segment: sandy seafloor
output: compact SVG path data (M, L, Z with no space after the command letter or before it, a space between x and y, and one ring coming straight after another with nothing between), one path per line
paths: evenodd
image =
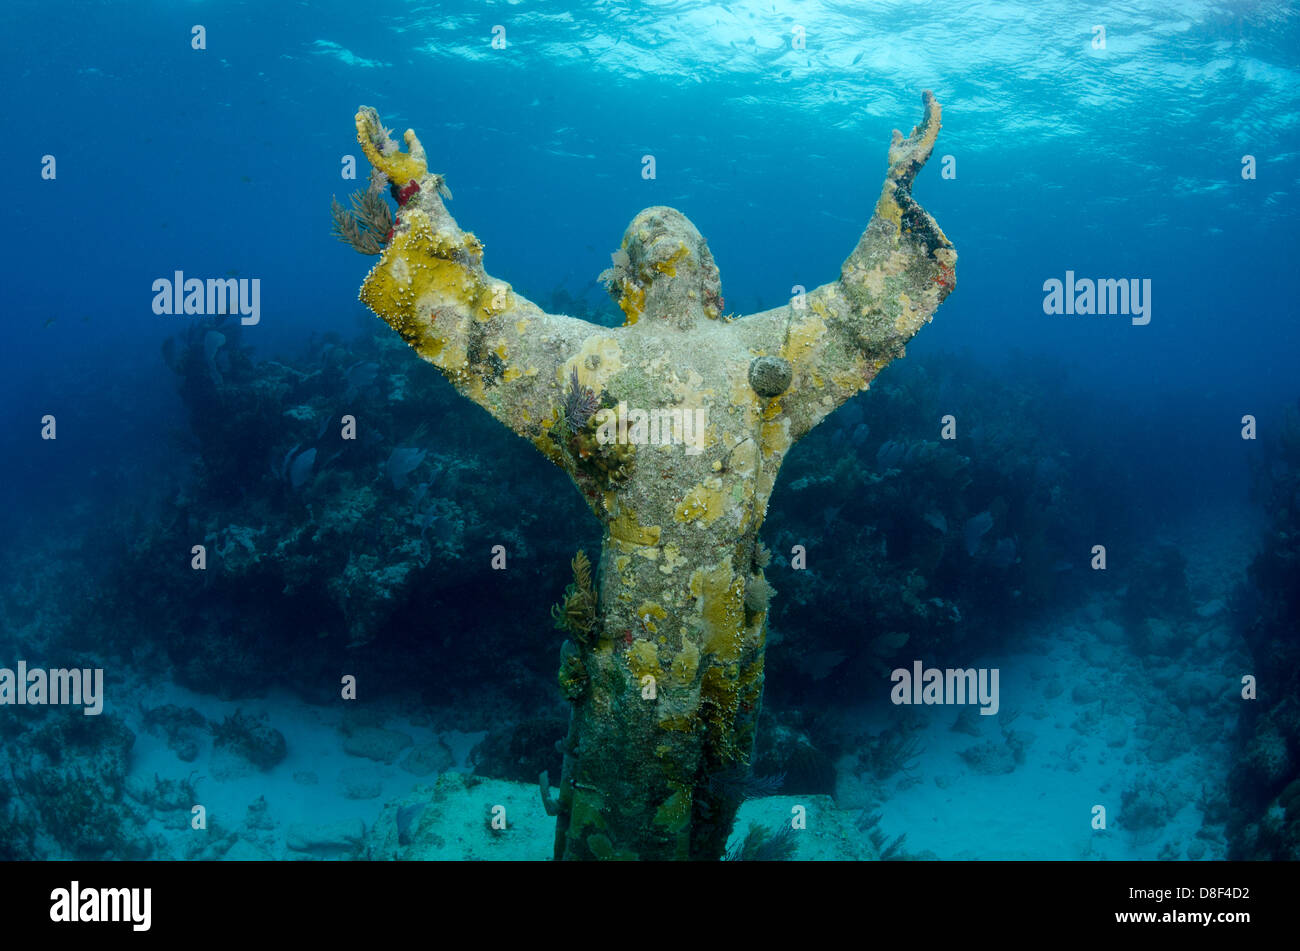
M1104 597L1006 638L1017 649L970 659L971 666L1000 668L1001 706L998 716L965 716L952 706L899 708L885 702L842 711L836 719L847 730L882 732L906 718L920 750L907 769L879 782L865 773L854 755L841 757L836 797L783 795L748 801L736 823L733 842L754 822L770 827L789 820L793 805L806 806L809 827L797 834L799 859L871 858L875 853L857 823L864 812L880 814L879 830L911 856L946 859L1217 859L1226 854L1221 815L1206 816L1206 793L1221 792L1232 765L1229 751L1248 654L1230 629L1226 605L1232 586L1241 578L1258 529L1246 510L1191 517L1167 537L1189 555L1188 576L1199 614L1172 632L1190 643L1178 659L1134 652L1131 634L1115 622L1116 604ZM536 785L473 778L468 754L485 733L434 732L427 716L385 716L371 705L361 717L343 705L312 706L283 691L229 703L167 683L116 684L105 710L119 714L136 735L127 785L190 777L208 817L208 830L189 829L188 815L158 813L144 832L165 837L175 858L288 859L338 858L547 859L550 855L555 820L545 815ZM142 711L166 703L195 708L213 723L234 712L264 713L286 739L287 757L265 773L213 746L205 734L196 760L184 763L142 720ZM351 724L401 733L410 740L390 762L345 752L346 716ZM407 840L399 843L395 818L403 803L420 804ZM491 809L504 805L508 829L502 834L488 829ZM412 771L402 766L417 749L439 768ZM1096 804L1106 807L1106 830L1091 828ZM129 707L111 703L112 696L133 698Z

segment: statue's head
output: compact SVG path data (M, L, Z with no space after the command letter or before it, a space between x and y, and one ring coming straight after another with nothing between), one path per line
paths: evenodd
M668 326L687 331L700 319L718 319L723 307L719 273L705 239L687 217L673 208L656 206L639 212L626 229L620 249L613 256L613 266L601 274L601 279L626 315L628 325L644 322L658 328Z

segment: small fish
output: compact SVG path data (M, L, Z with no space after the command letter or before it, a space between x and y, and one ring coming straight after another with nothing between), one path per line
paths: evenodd
M859 52L852 61L851 65L856 65L860 62L864 55L864 52Z
M45 320L44 325L45 329L51 326L55 323L56 317L50 317Z
M793 71L789 69L780 74L780 78L784 79L790 77Z
M241 182L246 183L250 183L253 181L250 176L246 175L241 175Z

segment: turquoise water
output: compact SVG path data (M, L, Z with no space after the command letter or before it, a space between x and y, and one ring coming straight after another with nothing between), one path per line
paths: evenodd
M81 807L33 779L0 803L23 834L0 843L17 857L223 855L232 845L199 844L134 782L204 773L196 794L222 806L226 831L264 856L284 857L290 822L380 821L381 808L440 773L475 770L477 741L534 723L543 760L563 717L548 608L564 589L571 552L599 535L566 481L452 392L356 299L371 263L330 236L329 203L365 183L352 115L370 104L398 131L413 126L454 194L448 209L484 242L486 269L544 308L614 325L622 316L598 282L630 218L647 205L673 205L708 238L729 312L752 314L835 278L873 212L892 131L918 124L926 88L943 103L943 132L913 191L958 249L957 288L895 367L796 450L779 481L763 538L776 553L766 732L801 737L835 768L789 766L790 750L772 752L770 770L869 817L915 853L952 857L1265 857L1249 828L1295 773L1300 739L1281 730L1282 766L1249 767L1257 710L1240 706L1240 676L1272 682L1267 711L1296 691L1274 644L1296 609L1276 541L1296 524L1296 451L1283 441L1300 395L1293 292L1300 154L1300 14L1285 2L1075 3L35 3L13 0L0 11L0 77L12 110L0 171L10 184L4 245L9 294L0 386L5 591L0 665L105 667L108 713L133 733L130 744L90 734L78 752L127 796L109 841L41 834ZM888 670L921 656L940 667L1000 666L1016 724L966 733L888 703ZM203 351L207 323L154 311L155 281L176 274L260 282L258 321L222 332L202 367L176 355ZM288 739L288 757L264 773L213 767L215 725L236 711L263 711ZM1111 316L1045 313L1050 281L1136 281L1145 310ZM339 671L365 671L371 707L360 725L408 737L392 762L342 750L353 725L334 700ZM375 442L330 460L317 423L356 404L375 414ZM27 755L61 745L48 714L0 706L8 748ZM185 573L194 537L256 563L198 586ZM146 712L166 703L200 712L188 761ZM917 740L909 767L878 776L871 751L895 733ZM424 450L405 495L384 467L395 448ZM523 566L525 581L494 578L485 553L503 540ZM1099 801L1138 818L1095 837L1088 812ZM951 470L890 444L933 443L968 460ZM819 559L805 576L788 565L792 544L814 546ZM279 831L248 823L255 795L265 795ZM1012 830L1000 820L1017 800L1042 804ZM1013 753L995 762L961 751L986 741ZM1088 563L1100 540L1113 558L1104 580ZM438 768L402 771L408 744ZM288 468L306 446L321 447L304 474ZM938 431L946 413L960 420L953 446Z

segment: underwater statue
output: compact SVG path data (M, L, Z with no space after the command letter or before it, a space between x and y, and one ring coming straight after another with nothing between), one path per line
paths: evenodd
M743 794L763 692L768 586L762 570L771 556L758 539L778 470L793 445L836 408L869 385L954 289L956 252L937 224L910 196L913 179L930 155L940 126L941 106L927 90L922 121L907 138L893 132L887 174L873 217L835 281L796 296L785 306L737 319L724 316L718 269L703 237L684 215L669 207L650 207L634 217L604 279L627 319L616 329L544 311L483 270L483 246L447 213L443 177L429 172L421 141L408 129L403 150L368 106L355 115L359 143L376 171L369 198L354 199L355 215L336 208L336 224L357 236L357 250L381 254L359 297L458 389L568 473L605 529L596 566L580 551L573 561L574 580L553 613L565 633L558 681L573 710L556 795L542 779L543 803L557 818L556 859L720 859ZM400 205L390 225L374 195L385 184Z

